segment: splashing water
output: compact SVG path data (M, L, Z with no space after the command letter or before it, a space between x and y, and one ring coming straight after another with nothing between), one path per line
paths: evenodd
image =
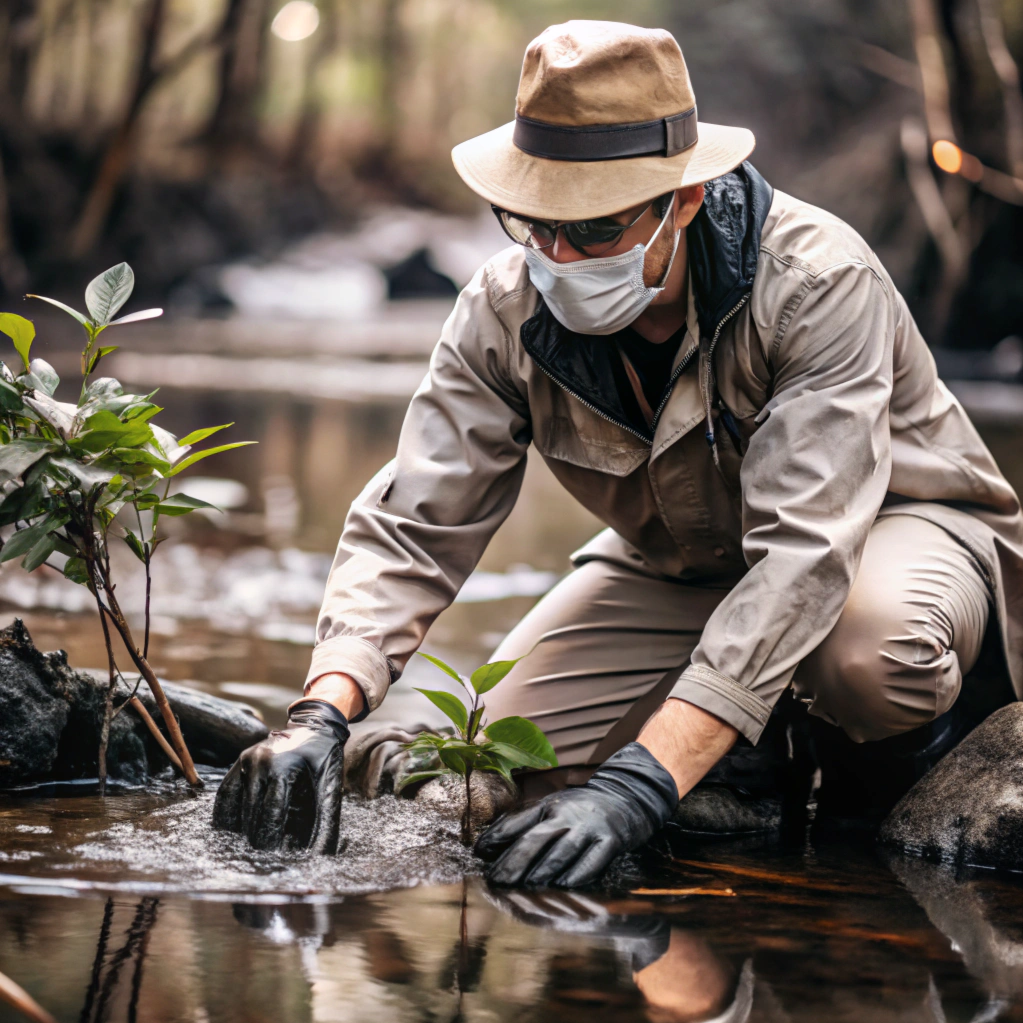
M152 793L128 793L115 797L120 809L101 830L67 831L41 856L36 852L32 878L0 877L3 882L50 886L71 890L109 889L142 892L189 892L211 897L330 899L336 896L431 884L450 884L479 871L480 864L459 841L457 819L433 807L387 795L373 800L347 798L342 812L346 846L339 856L317 856L301 851L266 852L254 850L242 836L214 830L211 824L215 785L209 785L202 794L152 809ZM14 853L7 861L23 859Z

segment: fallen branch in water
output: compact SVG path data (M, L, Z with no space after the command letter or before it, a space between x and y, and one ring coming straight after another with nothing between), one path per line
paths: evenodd
M36 1023L56 1023L55 1018L38 1004L23 988L4 974L0 972L0 998L12 1006L26 1017Z
M642 888L631 890L630 894L635 895L658 896L681 896L700 895L730 897L736 897L737 893L731 888L718 889L697 887L699 888L666 888L654 889Z

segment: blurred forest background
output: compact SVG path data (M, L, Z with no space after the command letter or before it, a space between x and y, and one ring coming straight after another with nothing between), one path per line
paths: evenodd
M773 184L848 219L874 246L907 296L929 340L937 346L986 350L1007 339L1002 361L1016 376L1023 367L1023 104L1018 67L1023 57L1023 0L634 0L628 5L593 0L385 0L242 0L3 0L0 7L0 280L4 298L33 290L76 291L97 270L125 258L133 264L146 297L170 303L185 294L191 311L223 311L227 302L212 283L211 270L233 260L273 255L308 233L354 228L365 213L387 203L463 215L479 209L450 166L450 146L510 119L523 46L546 25L573 17L624 19L673 31L687 56L703 120L749 126L759 139L754 162Z

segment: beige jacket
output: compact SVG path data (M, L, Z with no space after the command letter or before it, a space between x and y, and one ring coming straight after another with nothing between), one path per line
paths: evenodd
M724 718L755 742L797 665L830 632L846 602L869 528L879 514L911 513L941 524L972 550L989 577L1016 693L1023 693L1023 521L1018 500L956 399L938 378L933 359L893 282L866 243L843 221L780 192L768 193L751 291L722 322L701 332L693 299L672 389L649 440L612 421L585 397L586 358L607 340L583 338L581 362L564 362L559 383L545 372L560 355L558 336L537 339L538 318L556 326L528 279L521 248L511 247L487 262L461 294L432 356L429 373L409 405L394 461L371 480L350 510L326 588L308 680L335 670L353 675L376 709L440 611L449 605L517 498L531 441L569 492L608 525L583 556L637 557L668 577L731 589L710 620L674 693Z

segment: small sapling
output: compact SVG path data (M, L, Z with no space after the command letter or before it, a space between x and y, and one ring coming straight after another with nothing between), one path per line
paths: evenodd
M471 775L477 771L496 772L513 785L511 770L518 768L545 769L559 766L554 750L541 729L523 716L507 716L491 723L485 722L485 705L480 698L503 680L519 660L505 660L481 665L466 679L453 668L438 658L420 652L421 655L458 683L470 698L469 707L455 694L441 690L417 689L452 721L457 734L448 736L435 732L424 732L404 747L411 752L429 756L438 766L412 773L401 779L397 792L411 784L446 774L457 774L465 780L465 806L461 827L462 842L467 845L471 843Z

